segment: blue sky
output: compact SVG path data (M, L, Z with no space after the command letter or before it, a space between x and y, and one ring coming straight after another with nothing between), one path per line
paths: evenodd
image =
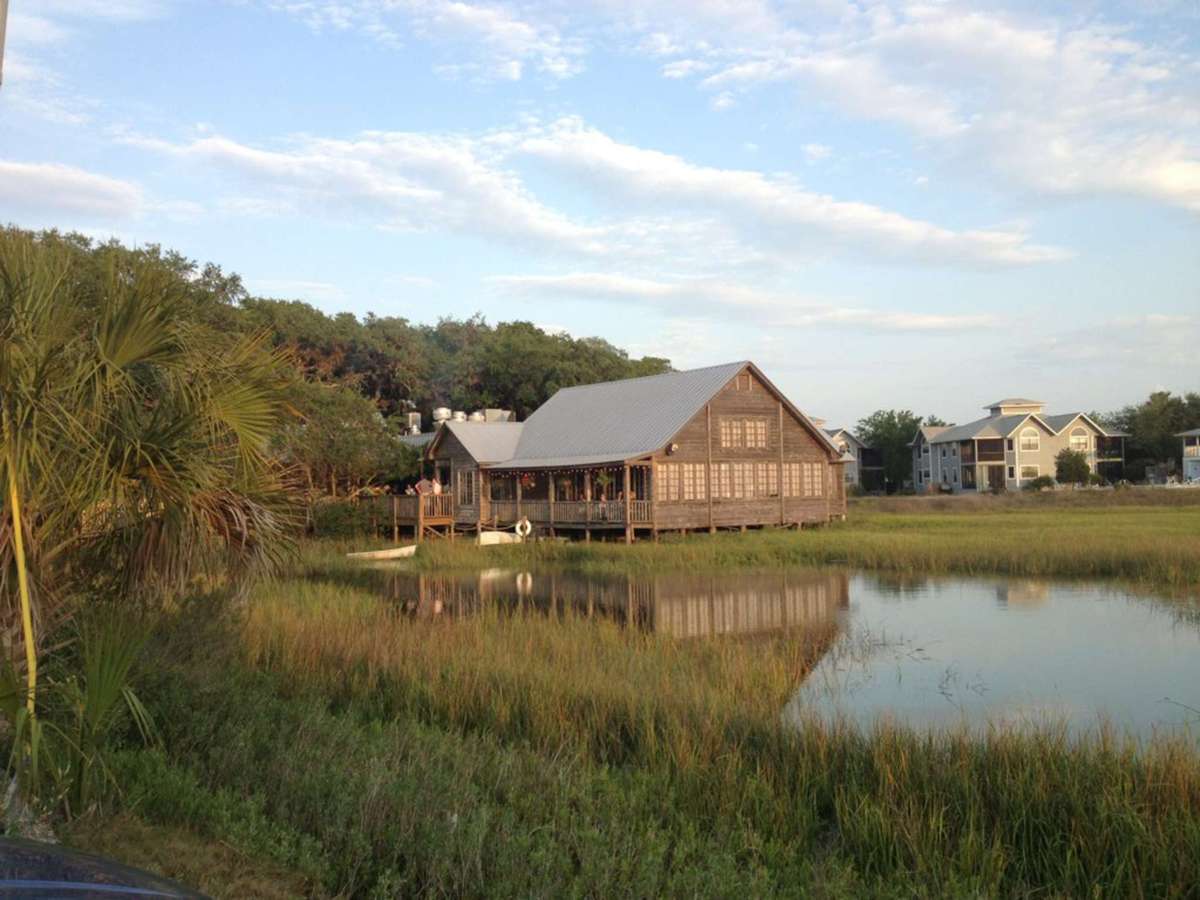
M472 0L12 0L0 111L0 220L164 245L241 274L253 293L307 300L322 308L427 320L476 313L606 338L636 354L666 355L681 367L753 358L809 413L847 424L879 407L906 407L964 422L999 395L1038 396L1056 410L1117 408L1159 388L1200 390L1200 6L1195 1L1132 3L970 5L714 0L479 2Z

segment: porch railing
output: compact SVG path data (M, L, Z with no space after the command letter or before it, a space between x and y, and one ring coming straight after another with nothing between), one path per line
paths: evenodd
M625 500L596 500L556 501L552 504L547 500L522 500L519 504L514 500L492 500L485 521L494 521L500 524L510 524L523 516L538 524L587 525L625 524ZM629 506L630 522L634 524L650 524L652 520L652 500L631 500Z
M423 519L447 519L453 516L454 510L453 496L449 494L426 494L424 495L405 495L397 497L397 515L400 520L407 522L414 522L418 517L418 504L422 505L421 511Z

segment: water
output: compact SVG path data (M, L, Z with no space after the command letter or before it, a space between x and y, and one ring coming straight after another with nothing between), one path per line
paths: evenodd
M490 607L514 614L591 616L685 640L754 638L816 627L836 636L783 712L791 720L812 715L868 727L885 720L918 728L1065 727L1072 733L1090 732L1106 723L1118 731L1141 736L1188 730L1200 736L1200 603L1139 595L1113 586L1005 578L900 579L820 569L710 575L668 574L598 578L558 572L523 573L493 570L467 576L430 576L399 570L383 573L386 594L409 616L450 620Z

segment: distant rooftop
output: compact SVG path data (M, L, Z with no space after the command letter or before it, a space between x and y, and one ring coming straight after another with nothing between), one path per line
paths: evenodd
M984 409L992 409L1000 407L1021 406L1044 406L1044 401L1025 398L1005 398L985 405Z

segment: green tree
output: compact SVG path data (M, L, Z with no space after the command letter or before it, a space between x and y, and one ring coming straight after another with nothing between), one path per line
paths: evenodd
M1091 472L1086 456L1083 452L1064 448L1055 456L1056 480L1061 484L1086 484L1090 478Z
M199 316L198 290L184 265L155 251L134 253L105 245L90 254L87 240L51 234L37 236L11 229L0 232L0 481L4 486L0 536L0 623L11 648L24 642L28 713L36 711L38 639L53 630L68 603L101 593L123 597L181 589L200 573L218 579L274 567L289 547L293 525L284 472L268 453L269 440L282 421L285 362L264 346L265 338L212 328Z
M912 475L912 453L910 445L922 423L922 419L909 410L879 410L858 421L856 433L863 442L880 453L885 479L885 487L889 492L897 490Z
M1159 463L1174 459L1178 462L1181 456L1181 440L1176 436L1179 432L1200 426L1200 393L1190 392L1184 395L1174 395L1167 391L1156 391L1140 404L1130 405L1101 417L1102 424L1130 434L1126 444L1126 459Z

